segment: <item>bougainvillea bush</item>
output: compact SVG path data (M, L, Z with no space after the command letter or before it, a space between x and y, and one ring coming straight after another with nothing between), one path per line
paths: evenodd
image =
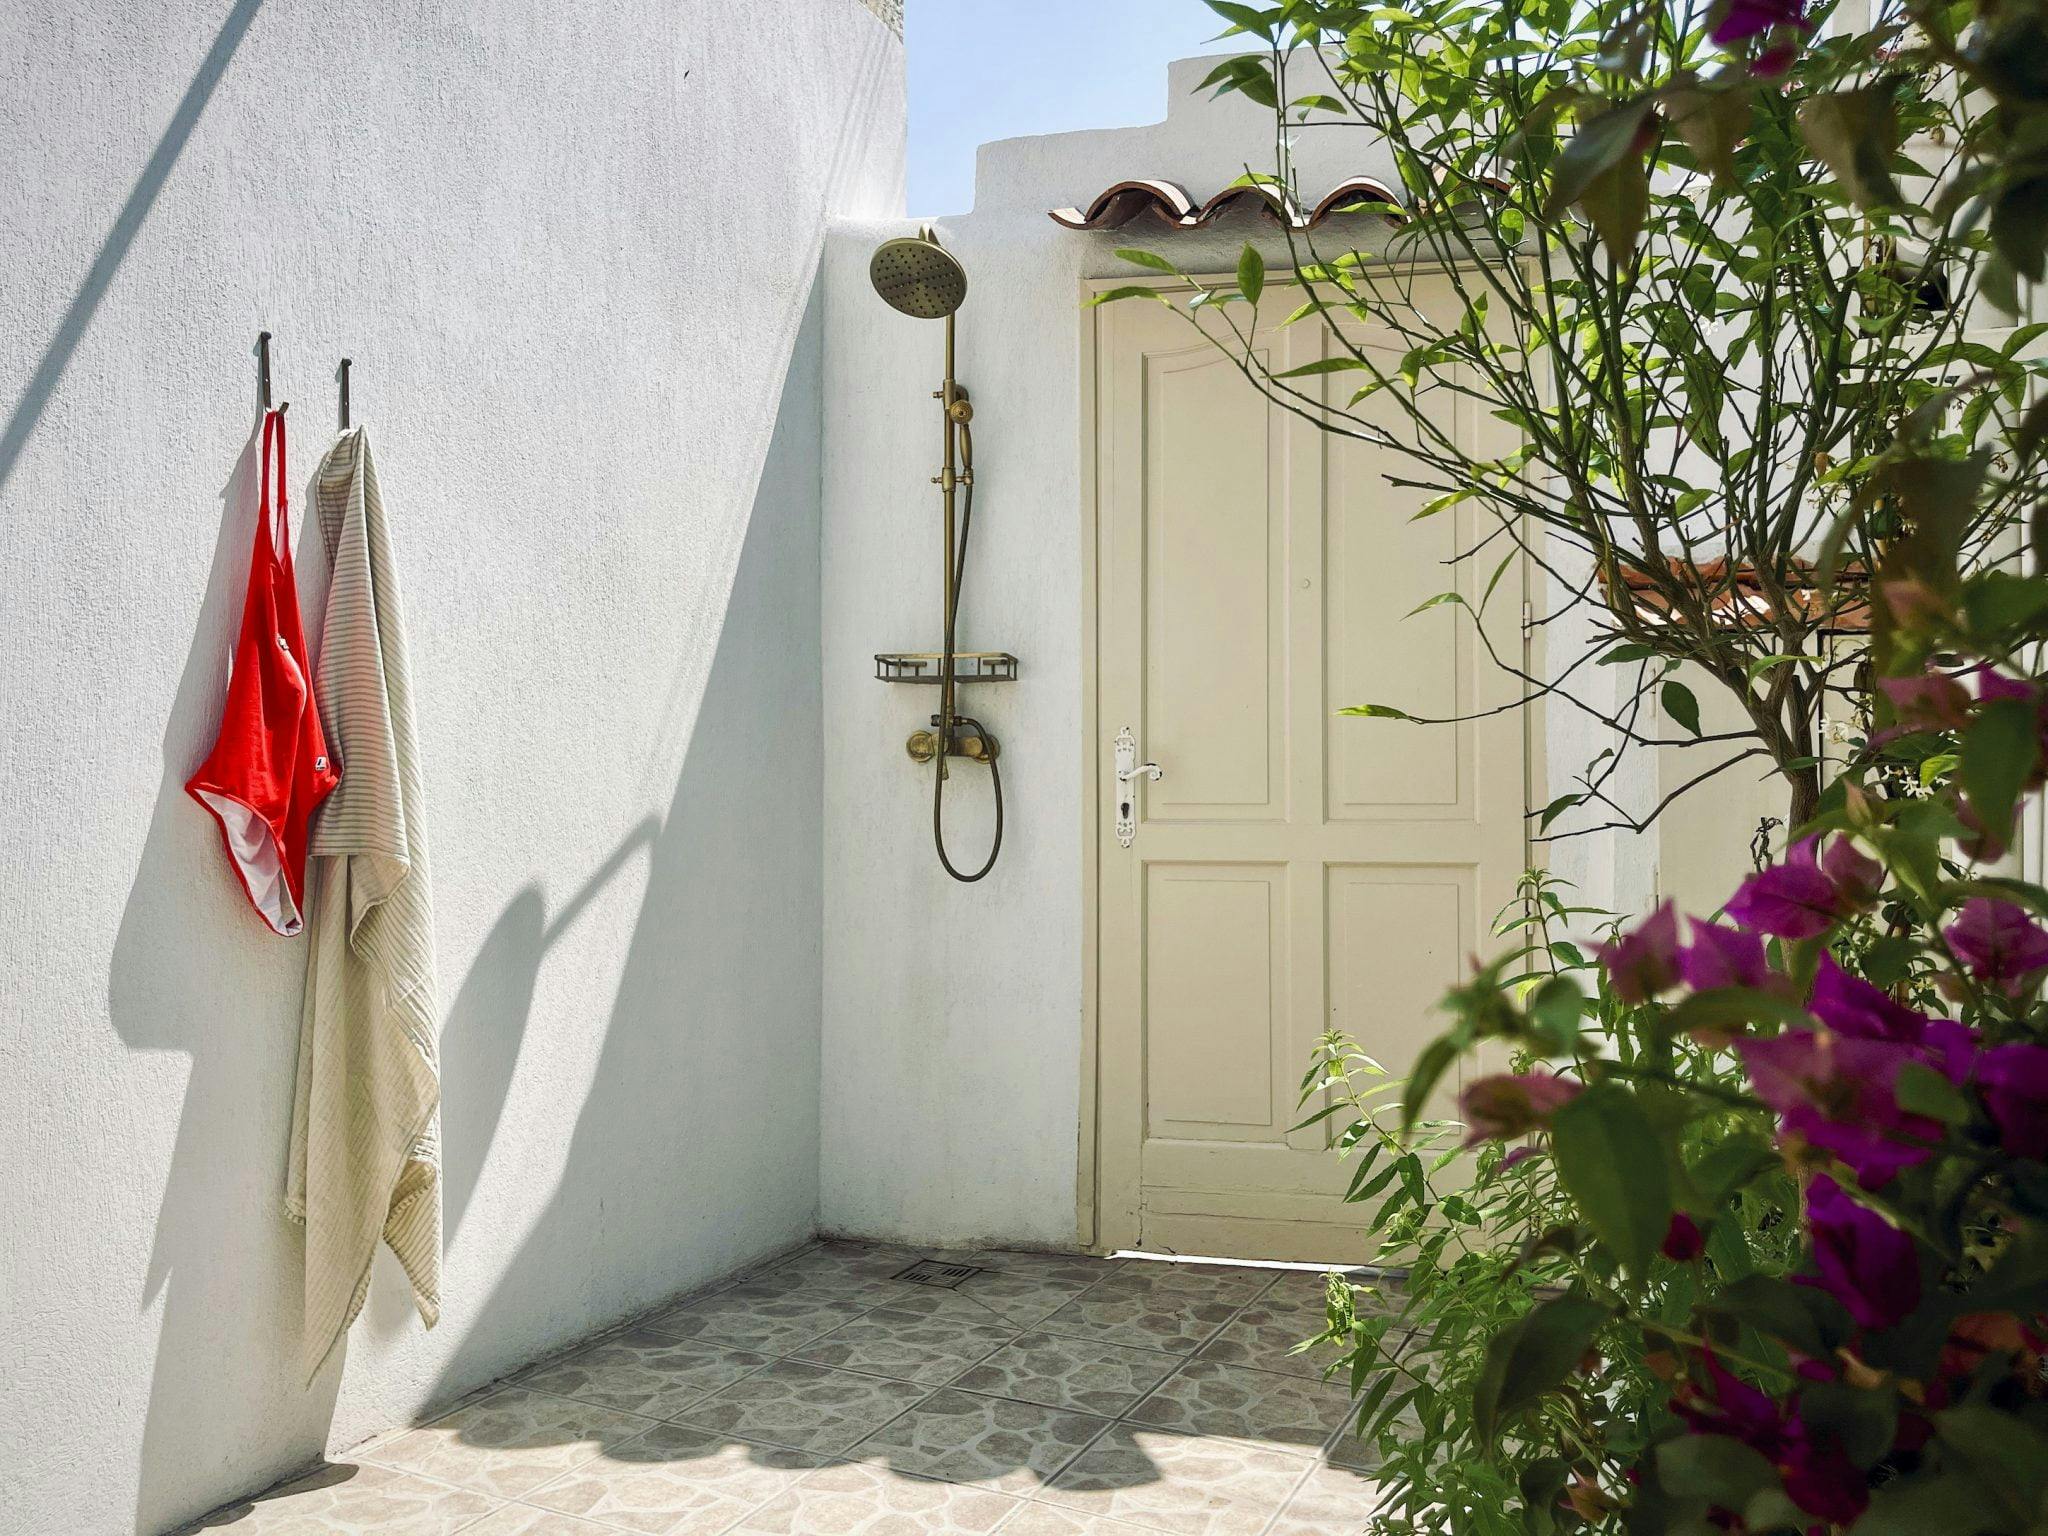
M1610 1328L1599 1357L1580 1359L1569 1387L1525 1403L1502 1391L1523 1379L1500 1372L1494 1342L1507 1337L1581 1351L1569 1330L1528 1334L1522 1319L1576 1279L1578 1208L1559 1180L1557 1160L1521 1134L1584 1090L1584 1070L1554 1062L1539 1076L1535 1064L1598 1036L1609 1070L1638 1082L1682 1075L1697 1101L1678 1135L1682 1159L1694 1169L1694 1203L1717 1213L1704 1223L1675 1211L1631 1298L1639 1311L1673 1329L1686 1326L1703 1283L1719 1272L1784 1275L1795 1260L1794 1179L1770 1150L1770 1113L1746 1099L1740 1066L1725 1051L1659 1030L1660 1010L1625 1000L1599 965L1563 934L1606 919L1607 914L1567 904L1568 889L1553 877L1534 874L1496 929L1505 951L1451 999L1462 1021L1443 1048L1494 1036L1514 1041L1515 1070L1473 1082L1457 1119L1415 1118L1403 1132L1402 1096L1421 1081L1396 1082L1351 1039L1328 1036L1303 1091L1319 1117L1345 1116L1338 1140L1353 1163L1351 1194L1373 1208L1382 1264L1400 1275L1361 1289L1341 1280L1333 1287L1330 1337L1340 1340L1382 1493L1372 1529L1390 1536L1520 1536L1532 1527L1528 1508L1554 1525L1571 1471L1550 1445L1602 1443L1613 1456L1638 1455L1647 1443L1634 1429L1654 1422L1671 1390L1652 1360L1668 1343Z
M1514 1519L1524 1528L1623 1532L2026 1533L2048 1530L2048 890L1983 873L1968 855L1999 852L2048 771L2048 688L1945 648L1923 673L1881 683L1886 721L1783 860L1751 875L1713 917L1667 906L1617 933L1598 951L1597 993L1585 998L1569 970L1539 978L1488 967L1452 1000L1454 1027L1425 1055L1403 1098L1411 1122L1435 1080L1473 1049L1505 1045L1519 1069L1468 1078L1459 1101L1471 1138L1502 1149L1489 1157L1478 1190L1545 1171L1541 1193L1495 1211L1522 1240L1511 1252L1497 1227L1477 1246L1498 1266L1493 1292L1509 1299L1467 1382L1461 1448L1516 1488ZM1417 1493L1441 1500L1445 1480L1425 1472L1411 1493L1408 1524L1382 1530L1487 1530L1485 1515L1429 1524ZM1953 762L1925 793L1873 793L1896 780L1884 764ZM1361 1382L1402 1368L1357 1359ZM1384 1429L1386 1396L1370 1404L1368 1428ZM1964 638L1930 629L1934 647Z

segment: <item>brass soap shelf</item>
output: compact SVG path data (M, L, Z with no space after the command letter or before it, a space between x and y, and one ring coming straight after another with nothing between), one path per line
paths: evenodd
M879 653L875 657L877 679L889 682L938 685L941 681L942 653ZM1006 652L956 652L954 656L955 684L1016 681L1018 674L1018 657Z

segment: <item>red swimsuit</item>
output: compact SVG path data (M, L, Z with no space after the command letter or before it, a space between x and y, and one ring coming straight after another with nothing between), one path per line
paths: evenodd
M289 937L300 931L309 816L340 780L340 765L329 757L312 691L289 543L283 410L265 415L262 437L261 495L249 584L219 735L213 750L185 787L218 821L232 867L259 913L275 932ZM276 440L277 476L274 532L271 506L271 458L273 433Z

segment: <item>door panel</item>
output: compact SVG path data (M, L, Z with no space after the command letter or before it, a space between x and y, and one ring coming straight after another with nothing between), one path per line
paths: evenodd
M1116 730L1128 724L1165 778L1138 786L1135 840L1123 848L1105 812L1097 861L1097 1241L1238 1257L1353 1261L1371 1256L1370 1211L1342 1202L1350 1167L1328 1150L1328 1125L1298 1130L1297 1090L1319 1035L1340 1028L1398 1076L1441 1023L1433 1008L1512 891L1523 864L1524 738L1517 712L1446 728L1336 715L1348 703L1385 702L1418 714L1468 713L1512 697L1453 603L1410 612L1443 590L1476 605L1493 570L1450 560L1478 531L1467 507L1416 519L1424 494L1387 484L1408 462L1386 450L1333 437L1269 403L1162 305L1123 304L1096 311L1096 697L1104 765ZM1312 324L1261 334L1266 358L1282 369L1320 357L1329 339ZM1502 573L1489 635L1519 655L1519 566ZM1447 400L1444 422L1469 440L1504 430Z
M1183 340L1179 350L1145 357L1145 419L1156 429L1147 440L1145 548L1146 737L1153 752L1178 749L1186 771L1159 785L1148 806L1151 815L1193 820L1274 819L1284 815L1282 703L1281 569L1285 528L1284 482L1274 422L1236 409L1245 382L1230 361L1208 346Z
M1445 1022L1435 1005L1459 979L1463 958L1483 948L1474 869L1470 866L1334 865L1327 868L1329 887L1325 951L1330 972L1331 1025L1361 1042L1376 1059L1395 1072L1412 1062ZM1453 1095L1441 1091L1433 1110L1448 1113Z
M1149 1135L1240 1141L1278 1140L1286 1129L1275 1094L1276 1072L1284 1072L1292 1055L1282 963L1285 952L1283 867L1171 864L1149 868L1146 930L1147 1092Z

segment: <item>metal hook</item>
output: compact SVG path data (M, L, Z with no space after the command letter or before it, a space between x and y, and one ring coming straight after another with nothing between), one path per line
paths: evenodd
M350 375L352 360L345 356L341 358L338 372L339 386L339 404L340 426L342 430L348 430L351 424Z
M272 332L265 330L259 332L257 345L258 357L258 381L260 408L268 412L272 407L271 358L270 347ZM281 415L289 407L287 403L276 408Z

